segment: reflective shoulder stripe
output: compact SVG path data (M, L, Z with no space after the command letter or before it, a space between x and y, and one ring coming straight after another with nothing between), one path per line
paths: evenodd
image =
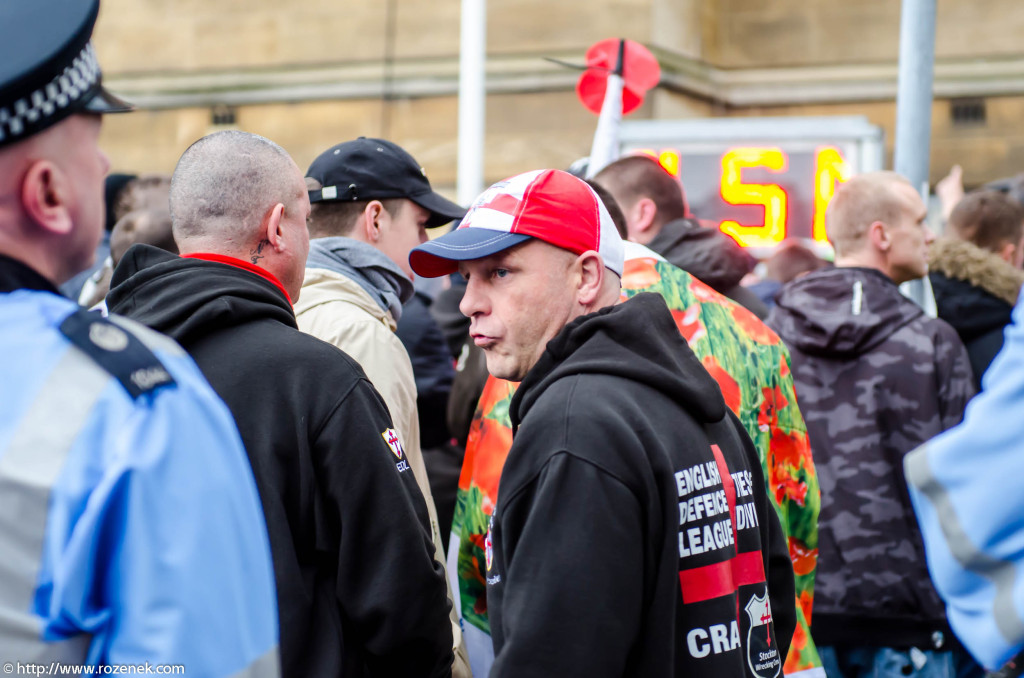
M944 538L953 556L962 567L989 580L995 589L992 614L997 627L1006 640L1015 642L1024 636L1024 624L1015 608L1016 569L1013 563L993 558L977 548L968 535L945 488L933 474L927 452L929 447L925 445L907 455L905 459L905 469L907 480L927 498L934 508Z
M55 660L67 658L80 663L90 640L87 636L68 643L43 643L40 639L42 621L31 613L43 553L44 533L47 526L51 490L65 464L68 455L101 395L111 382L111 376L80 350L71 346L46 379L36 398L17 427L8 449L0 454L0 553L5 554L0 560L0 657L27 659L45 657Z
M232 678L276 678L280 676L280 660L278 647L276 646L237 673L233 674Z

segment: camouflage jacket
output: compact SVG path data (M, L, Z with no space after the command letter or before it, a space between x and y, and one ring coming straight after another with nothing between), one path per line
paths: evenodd
M819 645L835 644L901 647L945 647L947 629L942 603L931 584L903 476L902 456L959 421L974 390L967 354L955 331L946 322L928 317L881 272L864 268L838 268L812 273L784 286L767 321L790 347L796 389L808 429L821 484L821 513L819 527L819 564L814 601L815 639Z
M748 311L645 248L629 244L623 279L623 299L645 292L662 294L683 336L722 389L727 405L735 412L757 448L768 487L768 496L777 510L788 542L796 576L797 624L784 669L787 674L807 670L810 675L825 677L809 630L817 554L818 483L803 419L797 406L787 350L776 335ZM508 409L517 385L491 377L487 381L471 427L458 492L447 571L456 573L466 641L475 675L486 675L490 645L485 586L484 546L489 518L495 505L501 471L513 439Z

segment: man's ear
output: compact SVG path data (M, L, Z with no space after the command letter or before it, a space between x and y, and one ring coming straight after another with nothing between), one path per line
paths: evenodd
M1014 264L1016 256L1017 245L1012 242L1006 241L1005 240L996 253L1003 260L1012 265Z
M286 241L284 237L283 218L285 206L281 203L277 203L265 214L263 226L263 235L262 240L266 240L275 251L279 253L286 248Z
M645 197L638 200L634 208L636 211L637 217L636 224L638 232L645 232L652 228L657 219L657 207L652 199Z
M597 252L591 250L579 255L575 263L579 276L579 280L577 288L577 301L580 305L588 307L594 304L598 299L602 290L603 281L606 273L602 259Z
M373 245L379 241L381 236L381 227L380 222L386 213L382 203L377 200L371 200L366 206L364 210L359 217L360 221L357 227L363 237L364 242Z
M879 221L874 221L868 228L867 233L867 237L874 249L878 251L887 252L891 247L891 239L885 224Z
M68 200L70 196L69 186L63 173L56 165L46 160L33 163L26 173L21 186L21 199L23 208L34 223L49 233L55 235L67 235L73 230L73 220L69 212Z

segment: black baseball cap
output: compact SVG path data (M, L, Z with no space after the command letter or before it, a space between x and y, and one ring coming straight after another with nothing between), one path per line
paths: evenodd
M82 112L99 113L125 112L133 109L130 105L108 92L102 85L102 76L93 46L90 40L99 10L99 0L4 0L0 5L0 147L25 139L63 120L73 114Z
M305 175L320 182L322 189L309 191L310 203L336 201L362 201L406 198L432 213L426 225L430 228L441 226L455 220L461 220L467 212L464 208L433 191L424 170L408 152L392 142L374 138L361 137L332 147L316 158Z

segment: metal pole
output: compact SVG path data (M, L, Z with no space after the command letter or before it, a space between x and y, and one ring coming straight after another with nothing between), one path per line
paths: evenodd
M906 177L919 190L928 183L929 175L931 121L936 9L936 0L903 0L902 6L894 163L895 171Z
M382 113L380 138L389 139L391 132L391 122L393 98L394 62L394 52L395 36L397 24L396 19L396 0L387 0L385 11L385 24L383 70Z
M486 0L462 0L458 114L458 156L457 201L463 205L470 205L483 189L483 163L486 91L485 86L486 54Z
M936 0L902 0L896 130L894 157L894 170L906 177L927 202L929 187L930 145L936 14ZM906 283L902 287L904 293L926 309L931 315L935 316L935 302L926 278Z

